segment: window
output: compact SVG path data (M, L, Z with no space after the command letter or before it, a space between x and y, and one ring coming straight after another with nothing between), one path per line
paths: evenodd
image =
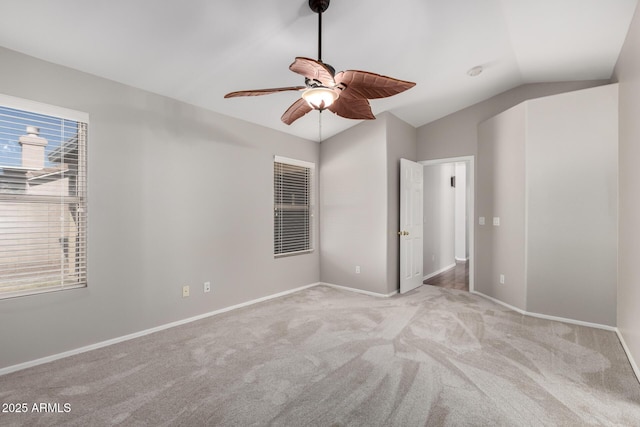
M87 282L86 259L86 223L87 213L86 190L87 181L86 164L86 148L88 116L82 113L7 96L0 95L0 298L4 298L86 286Z
M274 255L279 256L312 252L312 238L311 234L313 213L312 184L314 164L306 162L276 156L274 162Z

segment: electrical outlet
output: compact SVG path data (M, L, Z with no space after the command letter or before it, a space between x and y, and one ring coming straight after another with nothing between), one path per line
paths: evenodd
M360 266L355 266L355 272L356 274L360 274L361 271Z
M207 282L204 282L203 289L205 293L207 293L211 291L211 284L208 280Z
M481 216L480 218L479 216L479 225L485 225L485 217Z
M499 279L500 284L505 284L505 278L504 274L500 274Z
M182 296L183 298L191 296L190 295L190 287L188 285L184 285L182 289Z
M500 218L498 217L493 217L493 226L500 226Z

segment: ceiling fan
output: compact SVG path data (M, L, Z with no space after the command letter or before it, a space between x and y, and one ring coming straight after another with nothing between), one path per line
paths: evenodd
M389 97L395 95L413 87L415 83L401 80L369 72L356 70L347 70L336 73L334 68L322 61L322 14L329 6L330 0L309 0L309 6L313 12L318 13L318 60L302 57L296 57L293 63L289 66L290 70L305 77L305 86L298 86L252 90L239 91L228 93L223 97L228 98L247 96L257 96L286 91L302 91L302 97L292 104L281 117L282 122L289 125L312 110L322 111L326 109L342 117L352 119L375 119L368 100Z

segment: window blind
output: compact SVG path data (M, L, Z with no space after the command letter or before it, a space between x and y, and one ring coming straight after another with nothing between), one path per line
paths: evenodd
M274 164L274 254L278 256L309 252L312 248L311 230L312 226L312 180L313 164L280 157L276 157Z
M87 207L86 197L87 177L86 163L87 123L50 114L56 111L55 107L39 108L44 104L22 104L33 109L14 108L6 105L5 98L0 97L0 298L45 292L83 286L87 284L86 251ZM36 110L45 110L48 114L42 114ZM59 109L63 113L69 110Z

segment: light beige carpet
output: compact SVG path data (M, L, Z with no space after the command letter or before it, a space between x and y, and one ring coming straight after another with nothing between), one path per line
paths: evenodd
M319 286L294 294L90 352L0 377L0 402L29 404L29 413L0 413L0 426L45 425L86 426L120 425L297 426L529 426L640 425L640 387L614 332L525 317L470 293L424 286L404 296L382 299ZM31 413L33 403L58 403L61 413Z

